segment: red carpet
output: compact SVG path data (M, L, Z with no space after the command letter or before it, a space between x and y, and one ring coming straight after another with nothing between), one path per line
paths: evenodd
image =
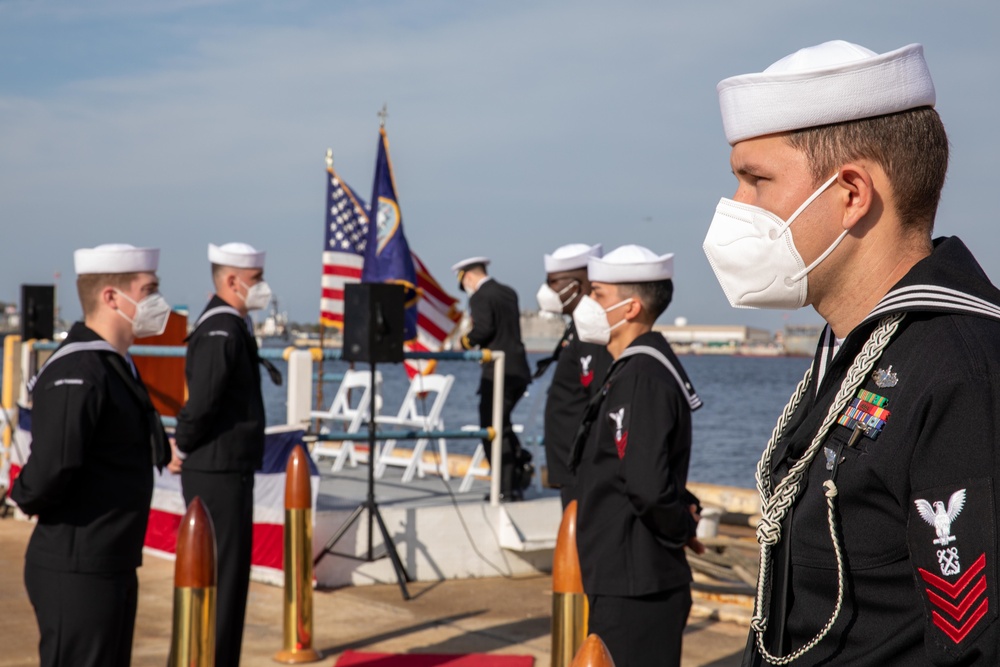
M334 667L533 667L534 660L532 656L493 655L485 654L393 654L358 652L349 650L341 654Z

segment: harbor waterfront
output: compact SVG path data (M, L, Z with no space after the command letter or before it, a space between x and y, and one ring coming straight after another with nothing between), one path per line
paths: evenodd
M780 411L810 362L804 357L764 357L717 355L687 355L683 359L693 383L706 406L693 415L693 447L690 474L692 481L749 488L754 487L754 468ZM479 369L476 363L443 360L438 362L437 372L456 376L454 386L443 410L444 423L450 429L478 423L477 396ZM514 422L523 426L523 438L536 458L536 468L540 469L541 443L545 397L550 380L551 372L529 385L526 396L512 413ZM409 383L401 365L382 365L381 370L384 377L382 414L395 414L406 392ZM286 418L286 387L277 386L265 378L263 386L268 426L284 425ZM472 454L476 441L460 440L448 442L449 452ZM335 377L350 367L346 361L325 361L322 370ZM339 382L329 381L323 384L324 409L335 394ZM532 366L547 355L539 352L530 352L529 361ZM287 378L287 364L282 360L273 361Z
M715 355L682 357L684 365L706 407L693 414L693 442L690 477L693 481L750 488L754 487L754 468L779 414L811 360L800 357L758 357ZM442 412L446 428L456 428L477 423L479 369L477 364L457 361L439 361L436 372L455 375L455 383ZM528 392L513 412L513 422L524 426L522 441L529 445L536 460L543 455L539 445L543 427L544 401L552 371L528 386ZM409 384L402 366L379 365L384 378L382 414L395 414ZM269 425L283 424L285 420L285 388L275 386L264 379L264 395ZM476 441L462 440L448 443L449 451L471 454ZM349 368L346 362L326 361L323 372L339 373ZM338 383L328 382L323 387L325 401L331 401ZM533 352L528 354L531 367L548 354ZM275 361L279 368L285 372L285 362Z

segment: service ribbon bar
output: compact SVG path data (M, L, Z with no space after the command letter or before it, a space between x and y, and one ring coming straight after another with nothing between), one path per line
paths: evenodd
M867 438L875 440L881 432L890 414L886 407L888 399L872 392L862 389L837 420L838 424L852 430L861 425Z

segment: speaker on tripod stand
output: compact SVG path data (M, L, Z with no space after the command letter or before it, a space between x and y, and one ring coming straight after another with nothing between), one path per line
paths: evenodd
M406 583L412 581L404 568L379 510L375 495L374 475L376 444L376 363L398 363L404 360L403 345L405 337L404 305L405 291L402 285L374 283L348 284L345 289L344 306L343 358L348 361L369 363L371 371L371 392L368 440L369 449L368 464L368 486L366 498L330 539L314 560L314 567L328 554L369 562L376 560L373 551L373 523L377 523L387 555L391 560L404 600L410 599ZM335 545L367 509L367 553L362 556L333 551Z

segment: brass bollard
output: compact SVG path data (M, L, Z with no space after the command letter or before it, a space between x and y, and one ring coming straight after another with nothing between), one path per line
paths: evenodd
M213 667L215 660L216 591L216 542L212 520L199 498L195 498L189 506L182 520L178 534L175 567L175 582L172 639L168 667Z
M570 667L614 667L614 662L606 646L597 634L592 634L586 638L576 656L573 660Z
M312 517L310 476L307 455L300 444L295 447L287 462L285 495L284 564L285 583L284 591L283 649L274 655L275 662L287 664L307 663L320 660L323 656L312 648L313 630L313 610Z
M551 665L555 667L568 667L587 635L588 623L588 603L583 587L576 540L577 503L574 499L566 506L561 523L553 556L552 583L553 597Z

